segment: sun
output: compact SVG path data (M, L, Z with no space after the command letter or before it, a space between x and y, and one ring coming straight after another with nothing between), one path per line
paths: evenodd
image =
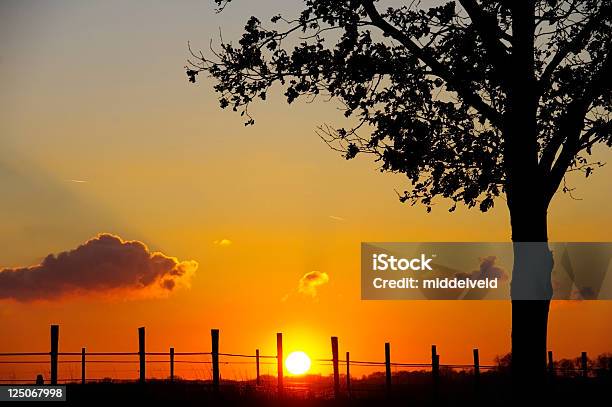
M310 369L311 365L311 360L305 352L299 351L295 351L290 353L285 360L285 365L290 374L297 375L301 375L305 373Z

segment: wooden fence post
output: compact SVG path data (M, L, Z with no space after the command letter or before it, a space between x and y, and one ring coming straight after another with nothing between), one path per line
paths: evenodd
M81 380L82 384L86 384L86 348L84 347L82 348L81 357Z
M170 357L170 381L173 382L174 380L174 367L175 351L174 347L170 347L169 355Z
M334 386L334 395L336 399L339 398L340 394L339 370L339 366L338 343L338 338L334 336L331 337L332 355L333 370Z
M582 352L581 355L581 362L582 376L586 378L588 374L587 369L587 352Z
M439 382L439 356L437 353L437 349L436 345L432 345L431 348L431 355L432 373L433 387L434 393L437 393Z
M144 383L146 379L145 353L145 327L138 327L139 347L139 364L140 368L139 377L140 382Z
M473 349L474 371L474 376L476 384L477 383L479 379L480 375L479 353L479 352L480 351L477 348Z
M256 349L256 385L259 386L260 384L260 353L259 349Z
M550 349L548 352L548 372L550 377L553 377L554 375L554 368L553 353Z
M347 392L349 399L351 396L351 386L350 367L350 356L348 350L346 353L346 386Z
M51 385L57 385L58 373L58 362L59 340L59 325L51 325L50 332L50 341L51 339L50 348L50 365Z
M283 395L283 361L284 363L283 356L283 344L282 333L277 333L277 368L278 390L278 395L281 396Z
M220 378L219 363L219 329L211 329L211 341L212 371L213 389L216 393L219 389Z
M386 382L386 388L387 396L391 396L391 366L390 347L390 343L388 342L386 343L385 344L385 370L386 376L385 374Z

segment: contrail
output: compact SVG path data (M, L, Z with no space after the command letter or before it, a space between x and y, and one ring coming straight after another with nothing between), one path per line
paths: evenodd
M347 219L338 216L330 215L329 214L329 218L330 218L334 220L340 221L344 221Z

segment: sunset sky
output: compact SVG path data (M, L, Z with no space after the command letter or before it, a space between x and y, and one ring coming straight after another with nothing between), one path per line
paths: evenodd
M385 341L391 342L394 361L427 362L431 344L437 344L442 363L470 363L472 348L479 347L483 364L510 349L510 302L360 301L359 249L361 241L509 241L508 213L502 198L488 214L462 208L448 214L449 203L440 200L429 215L423 207L400 204L395 192L408 186L402 177L378 172L377 165L364 156L348 162L326 146L314 132L317 125L344 121L335 103L287 104L277 95L250 109L258 123L246 129L239 115L219 109L210 79L188 84L184 68L188 54L187 41L196 49L207 50L210 38L236 39L248 16L297 15L301 1L237 1L218 15L211 1L14 1L0 2L0 229L0 269L38 265L48 254L72 250L103 232L144 243L152 251L199 264L189 285L147 297L133 292L64 295L44 301L18 301L0 298L0 352L49 351L49 324L60 323L60 351L127 351L137 349L137 326L147 326L147 350L209 351L211 328L220 328L222 352L275 354L275 332L284 332L286 351L302 349L315 358L330 358L329 336L338 335L342 354L349 349L355 359L383 360ZM612 241L611 166L605 166L588 179L568 177L578 201L559 194L550 206L549 237L555 241ZM596 301L553 304L549 327L549 346L558 358L611 351L612 302ZM327 274L329 281L310 291L300 290L300 278L313 271ZM595 159L610 160L610 151L595 151ZM0 366L0 376L10 374L12 367Z

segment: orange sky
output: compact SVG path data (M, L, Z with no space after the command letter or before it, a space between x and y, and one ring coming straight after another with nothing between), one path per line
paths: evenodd
M510 306L505 302L364 302L359 299L359 250L361 241L508 241L508 219L503 199L487 214L461 209L450 215L441 201L430 215L422 208L402 205L393 191L406 187L401 177L378 173L375 164L362 157L348 162L326 147L313 132L318 123L343 121L334 103L286 105L278 96L252 109L258 123L246 129L237 115L219 110L209 81L189 85L183 71L187 40L204 48L222 25L225 37L236 36L243 21L251 14L272 15L277 9L290 10L294 3L269 0L256 5L245 2L218 16L206 1L189 1L177 6L169 3L105 2L3 2L0 6L0 184L5 193L0 202L0 268L38 264L47 254L71 249L104 231L146 243L153 250L200 263L190 288L176 291L161 299L102 298L94 296L30 303L0 301L0 326L11 327L0 335L0 351L48 351L49 323L61 323L61 351L79 351L82 346L98 351L136 350L136 327L146 325L149 351L210 349L209 328L221 328L221 351L274 354L275 332L285 332L287 350L302 349L315 358L329 358L329 336L339 335L341 354L350 349L353 358L383 360L385 340L391 342L394 361L427 362L431 344L436 343L443 363L468 363L472 347L479 347L483 364L509 350ZM579 201L561 195L553 201L550 218L550 239L558 241L612 241L611 190L609 184L612 171L608 165L585 181L572 178ZM573 357L584 351L594 354L612 350L609 329L612 318L611 302L585 302L554 305L550 318L549 343L557 357ZM297 293L299 278L314 269L330 275L314 299ZM609 151L598 151L596 159L610 159ZM11 374L11 368L2 366L0 374ZM231 241L230 245L215 244L223 238ZM235 367L234 375L248 374Z

